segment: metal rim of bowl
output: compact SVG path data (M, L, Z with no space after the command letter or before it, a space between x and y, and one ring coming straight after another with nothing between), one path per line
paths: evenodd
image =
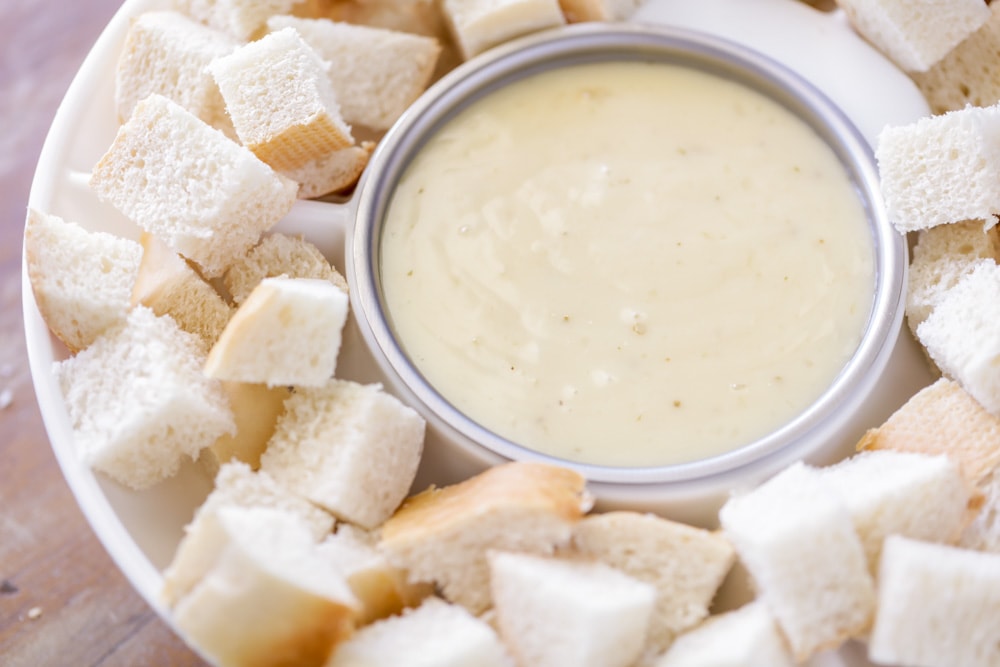
M635 484L691 481L733 471L805 441L852 407L851 395L864 385L871 385L884 368L900 327L907 252L904 239L889 224L879 192L877 168L871 148L853 124L821 91L783 65L755 51L720 38L693 31L658 26L577 24L543 32L500 46L460 66L429 89L388 132L373 155L356 195L355 221L349 237L347 260L357 318L372 351L421 404L466 443L489 450L505 459L543 461L576 469L590 481ZM382 221L396 183L428 137L468 104L513 81L557 66L606 61L610 58L672 63L693 67L743 83L781 103L809 124L832 148L852 178L868 217L875 257L875 287L869 319L857 350L825 392L809 407L778 430L728 452L703 459L665 466L619 467L582 463L543 454L500 436L462 413L439 394L411 363L392 330L381 293L378 267Z

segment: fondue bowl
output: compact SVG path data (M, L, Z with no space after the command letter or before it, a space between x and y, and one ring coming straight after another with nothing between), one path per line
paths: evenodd
M356 192L348 238L347 269L358 328L390 387L428 420L429 434L424 470L432 470L438 483L444 470L457 480L487 466L507 460L534 460L572 467L587 477L601 507L639 507L702 524L712 524L717 508L732 489L755 484L794 461L830 462L847 454L858 439L861 409L877 401L878 385L900 338L906 259L905 241L887 222L879 194L877 172L870 145L851 121L816 87L772 59L731 42L692 31L635 25L598 26L576 25L515 41L455 70L427 93L384 138ZM608 465L552 455L504 436L460 409L413 362L386 296L384 256L385 225L391 202L407 170L435 136L466 109L508 87L540 75L589 64L622 62L664 64L704 73L751 89L776 103L806 124L835 154L863 208L874 267L868 314L857 347L815 401L768 433L719 453L667 465ZM609 223L606 234L615 235L615 226Z

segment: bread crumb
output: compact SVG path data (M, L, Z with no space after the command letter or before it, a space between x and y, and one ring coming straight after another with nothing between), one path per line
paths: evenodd
M27 613L27 618L30 620L36 620L42 616L43 611L41 607L36 606L30 609Z

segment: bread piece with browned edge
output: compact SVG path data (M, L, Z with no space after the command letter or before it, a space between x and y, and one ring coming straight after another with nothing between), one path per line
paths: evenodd
M916 2L901 0L837 0L837 4L844 12L855 29L905 71L926 71L987 21L990 12L982 0L920 0Z
M435 583L447 599L462 605L476 615L490 606L489 573L486 553L493 549L549 555L570 542L573 527L592 505L592 499L586 490L584 478L576 472L563 468L534 462L516 462L497 466L455 485L430 489L410 498L382 527L380 547L395 565L408 570L411 580Z
M311 278L328 280L346 293L350 290L348 284L342 275L333 268L317 247L300 236L290 236L278 233L272 233L264 236L258 244L230 267L223 278L224 284L235 304L241 304L264 278L276 277L284 275L290 278Z
M316 543L331 535L336 520L328 513L282 487L265 473L255 472L246 463L231 462L221 466L214 480L214 488L185 527L185 533L171 563L163 572L164 581L160 597L171 608L196 585L209 571L217 554L219 535L215 515L220 509L227 507L251 508L260 507L281 510L300 518Z
M485 50L519 36L564 24L565 20L559 5L559 0L441 0L441 5L454 40L465 59L469 59Z
M94 168L90 183L99 198L111 204L145 230L157 236L175 251L196 263L206 278L216 278L259 241L260 235L284 217L296 201L298 185L277 173L248 150L167 98L153 94L137 104L130 119L120 128L112 145Z
M837 493L825 481L820 472L801 463L792 465L754 490L731 497L718 513L721 525L750 574L760 597L775 618L789 644L795 659L802 662L821 650L836 648L848 639L863 634L870 627L875 607L875 587L868 569L863 546L855 530L850 514Z
M299 199L310 199L340 192L355 185L366 167L376 144L366 141L359 145L335 151L295 169L285 170L284 175L300 184L298 195Z
M629 18L646 0L559 0L563 12L567 20L571 22L600 21L622 21Z
M676 635L696 625L706 617L715 594L735 560L735 552L728 540L721 534L667 520L651 514L618 511L588 516L576 525L573 532L571 552L586 558L593 558L654 586L657 592L655 610L650 623L646 654L656 655L666 649Z
M203 577L174 605L172 618L183 637L220 667L249 667L269 665L294 665L298 667L323 667L335 647L353 633L357 603L342 576L317 551L318 547L306 524L298 515L278 509L256 507L250 508L229 506L212 513L204 529L214 531L213 548L205 552L207 566Z
M101 334L124 321L130 307L129 294L137 275L142 254L141 246L134 241L102 232L89 231L77 224L34 209L29 209L25 228L24 255L27 274L39 312L52 333L64 343L73 354L87 347Z
M997 620L1000 616L1000 554L986 554L943 545L922 542L899 536L890 536L886 542L879 573L878 611L869 643L869 657L879 664L954 667L995 667L1000 664L1000 643L998 639Z
M206 351L212 348L231 317L233 310L211 285L206 282L185 260L153 235L145 232L141 235L142 257L131 295L131 305L145 305L159 315L170 315L182 329L196 335L203 341Z
M382 390L381 385L364 385L336 379L321 387L297 389L285 403L285 410L261 459L261 467L291 492L300 494L344 521L369 529L375 528L389 517L405 498L413 482L423 449L424 421L414 410Z
M223 434L235 430L233 416L224 393L218 382L204 376L201 371L205 353L200 339L184 331L169 317L157 317L150 309L140 306L131 310L125 322L107 331L76 356L56 364L55 372L67 406L76 450L86 463L132 489L147 488L175 474L185 458L194 458Z

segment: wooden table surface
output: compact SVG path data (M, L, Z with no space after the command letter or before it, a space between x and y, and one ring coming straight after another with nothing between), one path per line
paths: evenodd
M120 3L115 0L3 0L0 4L3 52L0 62L0 326L0 663L3 667L182 666L204 665L167 627L129 585L103 549L79 511L55 461L42 424L29 377L21 313L21 241L28 193L38 154L59 101L89 48Z

